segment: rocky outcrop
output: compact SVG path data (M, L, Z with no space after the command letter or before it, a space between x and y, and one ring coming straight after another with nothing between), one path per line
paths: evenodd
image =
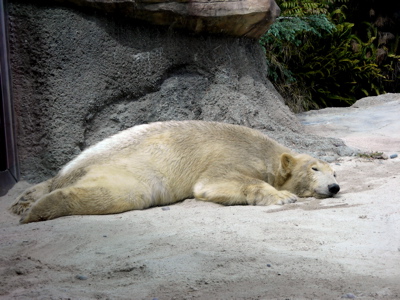
M280 10L274 0L58 0L58 2L71 3L81 6L95 8L108 12L121 14L127 17L146 21L156 25L165 25L175 29L182 28L197 33L215 33L241 37L260 38L268 29L279 14Z
M20 0L11 0L9 4L10 14L10 44L14 102L16 111L18 148L22 178L34 182L40 181L54 175L61 167L84 149L105 137L132 126L155 121L191 119L217 121L244 125L264 131L293 149L309 150L319 156L336 155L345 148L341 142L303 135L302 126L286 106L266 76L267 69L264 54L257 41L252 39L210 35L195 35L156 26L144 26L112 14L106 16L99 13L47 2L43 5Z

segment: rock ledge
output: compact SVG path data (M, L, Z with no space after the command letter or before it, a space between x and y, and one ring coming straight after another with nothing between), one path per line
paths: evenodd
M81 6L99 9L109 13L117 13L132 18L145 21L157 25L169 26L173 28L186 29L195 33L203 33L224 34L232 36L253 38L258 39L266 32L279 14L280 10L274 0L199 0L195 1L191 0L59 0L56 2L71 3Z

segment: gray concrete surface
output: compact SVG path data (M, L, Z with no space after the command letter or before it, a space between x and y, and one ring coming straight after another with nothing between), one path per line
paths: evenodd
M306 132L329 137L341 138L349 146L363 151L370 152L380 151L389 155L400 152L400 94L387 94L376 97L369 97L361 99L355 103L352 107L344 108L328 108L320 110L303 113L298 115L300 121L306 128Z

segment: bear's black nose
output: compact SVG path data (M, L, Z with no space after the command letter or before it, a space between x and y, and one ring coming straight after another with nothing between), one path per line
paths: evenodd
M336 184L332 184L328 185L329 192L333 194L337 194L340 190L340 186L339 185L335 183Z

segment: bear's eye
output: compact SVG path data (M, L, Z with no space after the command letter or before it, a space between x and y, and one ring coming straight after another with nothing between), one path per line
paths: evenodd
M314 167L312 167L312 170L317 171L319 171L318 168Z
M336 173L335 173L333 175L336 179Z

